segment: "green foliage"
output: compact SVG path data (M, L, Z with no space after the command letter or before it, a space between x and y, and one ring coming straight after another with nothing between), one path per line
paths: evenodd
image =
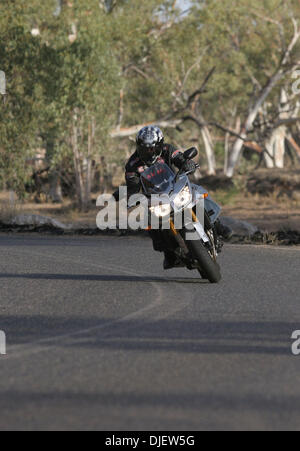
M1 27L0 36L0 53L1 69L5 72L7 80L7 91L9 95L0 103L0 178L5 180L9 185L17 190L22 192L22 186L27 179L28 175L26 168L26 159L31 156L38 129L37 107L40 102L40 92L38 88L38 68L41 57L41 47L21 26L16 25L5 32Z
M217 68L199 102L206 119L220 122L228 126L233 117L245 117L251 101L280 63L283 44L289 42L293 33L291 11L297 19L300 15L300 6L298 0L253 0L222 0L194 0L189 14L182 15L172 0L115 0L108 9L107 2L92 0L63 1L61 11L56 0L41 1L37 0L2 0L0 6L0 67L7 75L7 98L0 105L0 181L22 192L33 170L26 162L42 144L47 148L47 156L53 169L64 165L73 168L72 129L75 111L80 132L79 141L81 159L88 153L88 130L93 120L96 126L93 148L93 159L101 154L112 155L111 161L125 160L127 143L115 151L118 141L114 142L109 138L109 131L116 126L119 114L120 90L124 93L121 123L124 127L165 117L184 106L189 95L199 88L212 66ZM200 140L200 131L193 125L187 124L183 132L167 131L170 139L183 146L190 141ZM224 145L216 146L217 160L221 166ZM268 101L274 102L279 92L275 90ZM32 35L32 28L40 32Z

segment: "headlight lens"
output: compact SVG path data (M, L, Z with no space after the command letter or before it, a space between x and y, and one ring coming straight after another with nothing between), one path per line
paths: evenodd
M160 217L164 217L168 216L171 212L171 205L169 204L161 204L163 205L159 205L150 207L150 210L155 216Z
M176 197L174 200L174 205L176 209L179 209L184 207L190 203L191 201L191 194L190 190L188 186L186 186Z

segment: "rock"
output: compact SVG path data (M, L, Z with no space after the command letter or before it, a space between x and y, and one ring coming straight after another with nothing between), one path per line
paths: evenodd
M57 220L52 218L39 215L34 215L20 214L22 215L15 216L9 223L9 225L18 226L41 227L49 227L57 229L65 230L69 230L72 226L66 225Z
M232 179L227 177L223 174L218 174L220 175L215 175L207 176L203 177L196 181L198 182L196 183L204 187L208 190L210 191L223 190L229 190L233 188L234 188L234 183Z
M29 229L51 229L59 231L70 231L79 232L76 228L71 225L66 225L55 219L48 217L37 215L22 214L17 216L16 216L10 221L5 223L6 226L13 226L15 230L17 227ZM230 217L222 217L221 220L222 223L232 228L235 235L241 237L250 237L256 234L259 230L257 227L244 221L237 220ZM94 229L86 228L88 229L81 230L80 233L93 234L99 232L98 229Z
M257 227L245 221L238 220L230 217L221 217L220 219L222 223L223 224L232 228L234 235L241 236L246 236L250 237L256 234L259 230Z
M265 169L257 171L248 178L247 183L247 190L252 194L258 194L263 196L267 196L271 194L276 193L280 196L285 195L292 197L294 192L300 192L300 169Z

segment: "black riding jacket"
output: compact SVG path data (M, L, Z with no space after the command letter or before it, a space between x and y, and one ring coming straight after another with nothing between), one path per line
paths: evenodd
M140 176L148 167L138 156L136 150L129 160L126 165L125 172L125 176L128 193L128 198L131 196L140 192L141 186ZM173 146L169 144L164 144L163 149L161 156L158 160L158 162L166 163L169 167L175 166L180 170L186 161L182 153ZM118 202L119 200L119 189L113 195Z

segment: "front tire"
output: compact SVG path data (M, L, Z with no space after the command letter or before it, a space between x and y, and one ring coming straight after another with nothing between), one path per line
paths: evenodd
M213 260L209 252L200 240L192 240L186 242L187 245L194 258L199 262L200 267L199 272L203 278L208 279L212 283L219 283L222 278L221 274L220 267L217 262Z

